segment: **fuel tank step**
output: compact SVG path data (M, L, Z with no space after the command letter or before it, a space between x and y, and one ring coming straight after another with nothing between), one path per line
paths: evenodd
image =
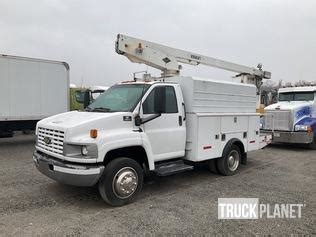
M186 171L191 170L195 167L190 165L185 164L182 160L177 160L175 161L167 162L163 163L155 164L156 169L154 171L157 175L162 176L166 176L182 172Z

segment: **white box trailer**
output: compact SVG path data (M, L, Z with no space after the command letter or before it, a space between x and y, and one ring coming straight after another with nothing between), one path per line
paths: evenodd
M67 63L63 62L23 57L4 55L0 55L0 134L12 134L12 131L19 130L25 130L34 129L37 121L56 114L68 111L69 107L68 93L69 89L69 67Z

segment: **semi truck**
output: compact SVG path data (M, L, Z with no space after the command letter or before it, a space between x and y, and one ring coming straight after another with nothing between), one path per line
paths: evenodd
M104 201L113 206L121 206L133 201L141 190L143 185L144 173L153 172L161 177L193 169L195 164L205 162L211 170L226 176L237 174L241 163L246 164L247 152L260 149L270 143L272 135L260 134L259 115L256 111L258 92L262 79L270 79L271 73L258 68L248 67L170 47L119 34L116 43L116 52L134 62L146 64L162 71L161 76L155 77L145 74L142 78L124 81L109 88L83 111L74 111L53 116L42 120L37 125L35 150L32 158L38 170L45 175L61 183L78 186L98 186L99 192ZM181 63L195 65L201 64L238 73L244 83L221 81L180 75Z
M278 102L264 108L264 118L262 126L263 130L273 134L273 138L272 142L277 143L307 144L311 149L316 149L316 86L307 86L303 87L296 87L280 88L278 92Z
M0 93L1 97L0 102L0 136L4 137L13 135L13 131L23 130L21 131L34 130L38 121L44 118L70 110L69 109L68 92L69 84L69 65L63 62L7 55L0 54Z

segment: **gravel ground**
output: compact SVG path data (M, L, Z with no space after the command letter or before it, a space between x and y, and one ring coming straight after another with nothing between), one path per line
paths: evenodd
M0 139L0 236L15 235L31 236L36 235L126 235L174 234L244 235L267 234L278 235L283 234L316 235L316 230L314 222L316 206L315 167L316 151L308 150L291 146L271 146L263 150L249 153L248 166L242 166L239 174L229 177L224 177L210 173L203 166L189 172L162 178L154 176L148 177L145 182L144 188L137 201L124 207L114 208L107 206L102 200L95 188L81 188L62 185L55 182L39 173L33 164L32 155L34 144L34 137L30 135L19 135L13 138ZM301 219L272 219L244 220L217 220L217 201L218 197L250 197L259 198L261 203L305 203Z

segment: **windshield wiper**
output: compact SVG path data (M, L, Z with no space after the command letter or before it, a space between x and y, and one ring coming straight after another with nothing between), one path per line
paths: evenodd
M102 107L97 107L95 108L89 108L89 110L87 111L92 112L109 112L112 110L110 108Z

